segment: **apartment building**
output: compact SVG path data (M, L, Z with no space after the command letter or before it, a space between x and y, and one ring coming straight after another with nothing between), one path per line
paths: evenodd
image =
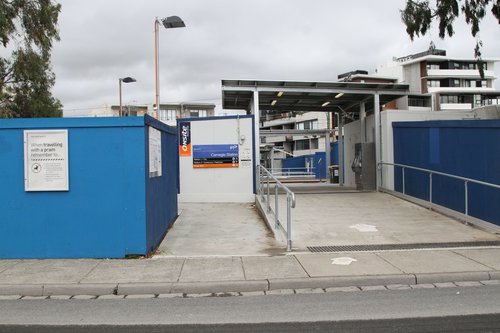
M447 56L446 51L434 48L432 44L428 51L397 58L385 64L378 67L375 75L397 78L397 82L409 84L410 93L408 97L398 100L397 109L410 110L455 111L459 110L468 111L481 106L496 104L500 104L500 91L494 89L495 76L494 67L498 59L484 58L484 77L481 77L478 68L478 62L474 59L465 59Z
M176 126L176 120L180 118L194 118L211 117L215 115L215 104L189 103L170 103L168 104L160 104L160 109L158 115L158 119L168 125L172 126ZM154 105L152 105L148 111L149 115L155 116L155 112Z
M311 155L317 152L325 152L326 142L325 136L313 134L313 135L306 133L302 135L271 135L260 137L262 160L266 161L270 158L269 154L272 147L278 148L274 152L274 158L278 161L285 158L295 156ZM260 130L312 130L327 129L329 115L325 112L302 112L304 113L288 112L277 113L273 112L268 112L261 115L260 126ZM275 166L280 167L279 161Z
M166 104L160 104L160 109L158 113L158 119L170 126L176 126L176 120L179 118L187 118L210 117L215 116L215 104L189 103L170 103ZM154 104L149 104L147 105L123 105L122 108L123 113L122 116L143 116L146 114L156 118L156 110ZM91 110L88 116L105 117L119 116L119 105L112 105L110 106L105 106Z

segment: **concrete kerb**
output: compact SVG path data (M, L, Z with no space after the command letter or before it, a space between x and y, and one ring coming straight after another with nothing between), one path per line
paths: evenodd
M478 281L487 280L491 279L489 272L454 272L452 273L419 273L415 274L417 284L439 283L446 282L473 281Z
M416 282L415 276L410 274L402 274L398 275L378 275L356 276L321 277L307 278L277 279L269 279L269 290L286 289L324 288L340 287L380 285L395 284L415 284Z
M28 284L24 285L2 284L0 286L0 295L10 295L33 296L42 296L43 294L43 285L30 285Z
M62 295L92 295L97 296L114 294L118 284L106 283L101 284L47 284L43 286L43 296Z
M192 282L144 283L96 284L66 284L24 285L0 284L0 295L5 296L15 295L28 296L86 295L102 296L107 295L174 294L195 294L241 292L260 292L287 289L310 289L319 288L323 289L332 288L371 286L404 285L415 285L467 281L481 281L500 280L500 271L492 271L488 272L465 272L420 274L378 275L299 278L282 278L255 280Z
M167 294L171 293L173 283L120 283L118 285L116 295L128 295L149 294Z
M240 281L224 281L202 282L182 282L174 283L172 287L171 293L184 293L188 294L203 293L232 292L244 292L263 291L268 290L269 285L268 280L244 280Z

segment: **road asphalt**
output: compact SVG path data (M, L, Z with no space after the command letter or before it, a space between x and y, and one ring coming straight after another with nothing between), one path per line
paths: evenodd
M69 297L73 296L92 297L107 295L159 295L184 296L194 294L227 293L239 293L271 294L296 290L323 290L336 288L348 290L354 288L360 289L378 286L388 289L446 286L447 282L455 286L498 284L500 279L500 248L455 249L336 253L296 253L278 256L228 256L178 257L112 260L80 259L14 260L0 260L0 299L18 299L22 297Z
M102 300L81 299L73 300L52 299L38 300L0 301L0 332L174 332L324 332L328 331L361 332L497 332L500 322L500 304L498 300L500 285L471 287L435 288L355 291L347 292L302 293L257 297L226 297L160 298L151 299L128 297L123 300L106 298Z

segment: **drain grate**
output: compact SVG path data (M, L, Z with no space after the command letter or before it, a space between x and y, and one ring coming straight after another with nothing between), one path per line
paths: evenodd
M353 245L331 246L308 246L307 249L311 252L319 253L332 252L348 252L371 251L381 251L400 250L423 249L457 248L476 247L491 247L500 246L500 241L477 241L473 242L456 242L434 243L423 243L401 244L386 244L364 245Z

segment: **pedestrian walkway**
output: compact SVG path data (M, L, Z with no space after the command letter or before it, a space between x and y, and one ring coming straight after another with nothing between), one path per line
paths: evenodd
M328 253L314 254L308 253L280 256L186 257L151 259L101 260L0 260L0 295L24 295L28 296L57 295L91 295L178 294L267 291L289 289L346 287L353 286L358 287L388 285L412 285L466 281L481 281L485 284L500 279L500 248L476 249L403 251L360 253Z
M284 252L281 245L274 238L255 208L255 204L249 203L245 204L239 203L179 203L180 215L160 245L155 257L176 256L205 256L209 255L222 256L255 255L270 255Z

